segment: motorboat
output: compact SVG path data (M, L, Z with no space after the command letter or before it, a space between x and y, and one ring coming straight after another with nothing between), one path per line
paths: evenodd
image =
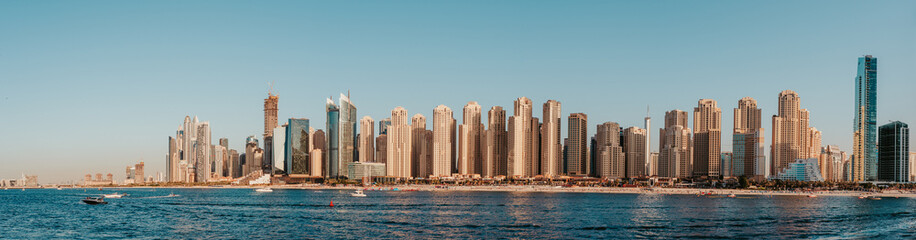
M814 198L818 196L813 194L812 194L808 194L807 197L810 198Z
M728 197L731 198L735 198L738 197L734 194L729 194Z
M368 196L362 191L364 190L359 189L357 190L353 193L351 193L351 196L356 197L364 197Z
M116 192L117 193L109 194L104 194L103 197L106 198L121 198L127 195L125 194L120 194Z
M87 197L84 199L82 199L82 203L83 202L90 205L107 204L109 203L103 200L105 199L102 197Z
M260 188L254 190L257 192L272 192L274 191L270 188L268 187L266 188Z
M57 190L62 190L62 188L61 187L57 187Z
M173 193L169 193L171 194L167 195L167 197L176 197L181 196Z
M869 195L871 196L866 197L867 199L874 200L881 200L882 198L878 196L874 195Z

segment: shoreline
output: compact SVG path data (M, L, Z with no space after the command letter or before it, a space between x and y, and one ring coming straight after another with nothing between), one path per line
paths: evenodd
M369 191L391 191L395 188L399 191L458 192L509 192L532 193L591 193L624 194L676 195L697 195L701 193L711 193L710 196L716 196L732 194L739 196L807 196L811 194L818 196L842 196L855 197L863 195L871 195L881 197L899 197L916 198L916 193L910 192L884 192L844 191L780 191L737 189L663 188L650 189L646 188L602 187L567 187L545 186L451 186L429 185L404 185L364 187L360 186L315 186L293 185L216 185L214 186L135 186L113 187L83 187L87 188L100 188L104 189L123 188L165 188L188 189L218 189L222 188L233 189L253 189L267 187L274 189L305 190L350 190L363 189Z

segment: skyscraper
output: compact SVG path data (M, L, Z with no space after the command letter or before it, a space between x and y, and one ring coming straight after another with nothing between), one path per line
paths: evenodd
M895 182L909 182L909 170L909 132L908 125L899 121L895 121L884 125L879 128L878 143L878 176L877 180Z
M477 102L471 101L466 104L463 109L463 124L458 126L458 144L459 154L458 158L459 174L465 175L472 174L480 174L482 171L482 150L481 152L482 136L481 107Z
M303 118L290 118L287 123L285 137L285 168L287 173L301 175L309 174L311 169L309 169L311 159L309 156L310 152L309 148L310 144L309 127L309 119Z
M434 109L433 130L433 154L432 171L431 175L438 177L451 176L452 170L452 152L454 143L452 136L454 135L452 126L455 121L452 110L444 105L439 105Z
M430 163L431 149L426 147L429 143L427 135L432 133L427 128L427 121L424 115L417 113L411 119L411 177L421 177L425 178L429 176L431 172L427 171Z
M375 158L375 147L374 149L375 142L374 121L370 116L365 116L360 120L359 139L359 162L374 162Z
M647 107L647 115L644 119L645 135L645 145L644 154L645 160L644 158L645 164L645 172L647 176L657 176L657 164L651 160L651 154L650 150L651 144L651 119L649 115L648 105Z
M195 170L195 182L206 182L209 180L210 172L211 141L211 134L209 122L198 122L195 116L195 123L197 132L195 144L194 148L196 153L196 161L194 166Z
M325 166L326 170L324 170L327 178L335 178L340 177L339 173L341 169L339 155L340 157L340 139L339 141L340 133L339 131L340 127L340 108L335 104L331 98L328 98L326 102L326 111L327 115L326 126L326 136L327 148L325 152L326 156L324 160L326 161Z
M647 135L647 130L636 127L630 127L623 130L622 146L626 164L625 171L625 178L635 178L647 176L645 151Z
M287 130L288 123L274 129L272 137L274 138L273 142L271 158L273 169L272 173L277 170L281 171L284 173L288 173L288 165L286 161L287 135L286 128Z
M383 119L378 122L379 126L379 135L386 134L387 134L387 130L388 128L391 124L391 120L390 118L387 118Z
M688 117L687 112L679 110L672 110L665 113L665 127L659 131L660 137L658 164L658 177L681 178L690 177L692 173L693 163L691 152L692 141L691 136L691 130L687 126L687 121Z
M587 115L583 113L571 113L568 118L568 131L569 147L567 151L567 167L569 175L578 176L586 176L588 173L588 146L589 142L587 132L588 127L587 122Z
M626 177L626 156L620 143L621 137L621 131L619 125L614 122L606 122L597 126L597 132L595 138L596 141L595 146L592 150L595 156L596 165L595 176L606 179L620 179Z
M532 128L531 124L532 114L532 104L531 100L525 97L520 97L514 103L514 114L508 120L508 160L507 177L527 177L527 168L530 164L528 163L532 158L530 150L531 144L531 136Z
M318 166L318 168L310 168L310 176L328 176L328 158L327 160L328 144L327 137L324 131L319 129L320 130L311 131L312 128L310 127L309 135L310 147L310 154L315 153L320 153L320 156L310 156L310 166ZM314 162L317 160L319 162Z
M484 167L484 171L481 176L490 177L501 175L506 176L508 145L508 139L506 127L506 112L501 106L493 106L488 112L488 128L486 132L486 142L485 146L486 152Z
M541 167L540 171L542 175L549 178L561 175L562 171L560 164L562 160L562 147L560 142L561 134L561 103L555 100L548 100L543 106L543 124L541 128L540 138L541 158Z
M340 94L339 105L335 105L330 97L327 100L326 109L328 114L327 127L328 133L328 161L329 177L335 178L348 176L347 172L349 164L356 160L355 156L355 148L357 136L357 110L350 100L349 95Z
M810 133L809 130L809 113L807 109L800 109L800 99L797 93L791 90L785 90L779 94L779 98L778 115L773 115L773 127L771 151L772 166L770 174L774 176L788 167L798 159L807 159L810 153L809 142Z
M853 156L853 181L872 181L876 180L878 173L878 161L876 145L876 132L877 120L876 115L877 109L877 67L878 59L867 54L866 56L858 58L857 72L855 88L856 93L855 98L856 103L855 106Z
M757 101L749 97L744 97L738 101L738 107L734 109L734 121L731 165L729 168L736 177L742 176L755 177L762 180L769 171L765 169L766 164L763 150L764 130L761 126L761 111L757 106ZM758 173L758 169L765 170Z
M710 99L700 99L698 102L698 107L694 109L694 173L694 177L705 177L711 179L719 179L721 176L720 170L721 170L720 162L721 158L721 109L717 107L717 102Z
M387 158L387 175L400 178L411 178L411 134L407 110L399 106L392 110L391 115L392 122L388 129Z
M278 102L279 98L278 95L273 95L271 91L269 91L268 98L264 99L264 137L272 136L274 127L275 129L278 125Z

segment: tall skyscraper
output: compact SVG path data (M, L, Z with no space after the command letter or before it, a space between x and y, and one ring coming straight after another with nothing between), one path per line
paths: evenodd
M387 118L380 120L378 124L379 124L379 135L386 134L387 134L387 130L388 128L391 124L391 120L390 118Z
M705 177L711 179L719 179L721 176L720 170L721 170L720 162L721 158L721 109L717 107L717 102L710 99L700 99L698 102L698 107L694 109L694 173L694 177Z
M268 98L264 99L264 137L272 136L274 127L275 129L278 125L278 102L279 98L278 95L273 95L271 91L269 91Z
M455 121L452 110L444 105L439 105L434 109L433 122L433 154L432 171L431 175L438 177L451 176L452 170L452 152L454 143L452 136L454 135L452 126Z
M878 173L878 159L876 146L877 108L877 58L867 54L866 56L858 58L856 82L855 87L856 94L855 98L854 139L853 148L853 181L872 181L876 180Z
M506 175L508 147L508 139L506 127L506 112L501 106L493 106L488 112L488 128L486 132L486 144L484 145L486 150L483 177L491 177L501 175L505 176Z
M197 132L195 145L194 148L196 152L197 159L195 165L195 182L207 182L211 174L210 173L211 144L211 134L209 122L198 122L195 116L195 122Z
M427 135L431 134L427 128L427 121L424 115L417 113L411 119L411 176L416 177L421 177L426 178L431 174L427 170L430 160L427 158L431 156L430 150L426 146L429 144Z
M327 125L328 143L329 177L335 178L340 177L347 177L348 165L357 159L355 157L355 148L357 136L357 110L350 100L349 95L340 94L339 105L335 105L330 97L327 100L326 108L328 115Z
M765 162L765 154L763 151L764 130L761 126L761 111L757 106L757 101L749 97L744 97L738 101L738 107L734 109L734 122L732 152L732 160L729 168L736 177L742 176L755 177L763 180L770 171L764 168L769 165Z
M166 168L168 173L166 174L168 182L176 182L180 179L179 176L179 168L180 154L179 141L177 137L182 133L180 127L176 132L176 137L174 138L170 136L168 139L169 141L169 151Z
M665 127L659 131L660 137L658 164L658 177L681 178L690 177L693 169L691 130L687 126L688 116L687 112L679 110L672 110L665 113Z
M531 100L525 97L520 97L514 103L514 114L508 120L508 160L507 177L527 177L527 166L530 166L529 162L533 158L530 151L532 138L531 136L532 128L531 124L532 116L532 104Z
M525 176L537 176L541 174L541 148L540 139L541 127L542 125L538 118L532 116L531 121L531 128L529 145L528 152L529 159L527 162Z
M645 172L647 176L657 176L657 167L656 163L651 160L651 154L650 150L651 144L651 119L649 116L649 110L647 105L647 114L644 119L645 135L645 148L644 150Z
M388 129L387 158L387 175L400 178L411 178L411 134L407 110L399 106L392 110L391 115L392 122Z
M568 131L569 147L567 151L567 167L569 175L578 176L586 176L588 173L588 145L589 143L587 131L588 127L587 122L587 115L583 113L571 113L568 118Z
M606 122L597 126L597 132L595 138L596 141L595 146L592 150L595 156L596 165L595 174L597 177L607 179L620 179L626 177L626 156L620 143L621 137L621 131L618 124L614 122Z
M274 168L272 172L274 173L278 170L284 173L288 173L287 170L286 156L287 138L286 130L288 125L288 123L274 129L272 137L274 138L272 145L273 150L271 156L271 161Z
M647 130L636 127L630 127L623 130L622 146L626 164L625 169L625 178L635 178L647 176L646 165L645 149L647 144Z
M908 125L899 121L896 121L880 126L878 138L878 176L877 180L881 181L900 182L909 182L909 144L910 146Z
M480 174L482 171L482 133L483 129L481 121L481 107L477 102L471 101L466 104L463 109L463 124L458 126L458 147L459 151L458 162L458 173L463 175L474 174Z
M285 138L285 168L287 173L301 175L309 174L318 169L309 169L310 165L310 149L309 123L309 119L303 118L289 118L287 124Z
M339 173L341 169L339 155L340 157L340 139L339 141L340 133L340 109L337 104L335 104L331 98L328 98L326 102L326 111L327 115L326 126L326 131L327 151L323 152L327 155L324 160L326 160L325 168L324 172L326 173L328 178L335 178L340 177Z
M376 149L376 157L375 162L382 163L387 163L387 134L381 134L375 139Z
M562 148L560 141L561 135L561 103L555 100L548 100L543 106L543 123L541 127L540 139L541 157L541 167L540 171L543 176L550 178L558 176L562 174L561 160Z
M773 115L773 127L771 151L772 166L770 175L777 175L782 171L786 169L798 159L808 159L810 152L809 139L810 135L809 128L809 113L807 109L800 109L800 99L797 93L791 90L785 90L779 94L779 98L778 115Z
M375 142L374 121L370 116L365 116L360 120L359 139L359 162L375 162L375 147L374 149Z
M315 153L322 154L319 156L310 156L310 166L320 166L317 168L310 168L310 176L329 176L327 171L329 170L328 164L329 162L327 158L328 146L327 135L323 130L319 130L311 131L312 128L310 126L309 136L310 145L310 154ZM319 162L313 162L317 160Z

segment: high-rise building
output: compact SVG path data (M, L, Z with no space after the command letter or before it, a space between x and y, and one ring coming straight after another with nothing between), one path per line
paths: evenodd
M399 106L391 111L391 116L392 124L388 127L387 160L386 167L388 176L403 178L411 178L411 134L407 110Z
M855 89L856 93L855 98L856 103L855 106L853 156L853 177L854 181L873 181L877 179L878 171L878 150L876 149L877 105L877 58L867 55L858 59Z
M779 95L778 115L773 115L773 131L772 136L771 155L772 164L770 175L776 175L789 167L789 164L795 163L797 159L808 159L810 152L809 113L807 109L800 109L800 98L797 93L791 90L784 90Z
M651 119L649 115L648 105L647 107L647 115L644 119L645 139L644 159L645 165L645 172L647 176L657 176L657 167L656 163L651 160L651 154L650 150L651 144Z
M278 125L278 105L279 95L273 95L271 91L268 92L268 98L264 99L264 137L272 136L274 127L275 129Z
M417 113L411 119L411 176L425 178L430 176L432 172L431 169L432 145L431 136L432 132L427 129L427 121L424 115Z
M833 182L844 181L844 177L843 175L845 162L843 161L847 157L845 152L839 150L839 147L834 145L829 145L824 147L823 147L818 160L818 164L821 170L821 174L825 181L831 181Z
M501 106L493 106L488 112L488 128L486 132L486 144L484 144L486 151L485 156L484 171L481 176L488 177L492 177L501 175L505 176L507 167L508 141L506 126L506 112Z
M326 170L323 170L328 178L336 178L341 177L339 174L341 166L339 157L340 153L340 107L329 97L326 102L326 111L327 115L326 126L326 133L327 151L324 152L326 156L324 160L328 161L325 163Z
M195 149L197 158L194 166L195 182L207 182L209 179L210 173L211 139L211 134L209 122L198 122L195 116L195 122L197 133L194 149Z
M335 105L330 97L327 100L326 109L328 114L327 129L329 147L328 148L328 177L334 178L347 177L348 164L356 160L355 150L357 135L357 109L352 103L348 95L340 94L339 105Z
M466 104L463 109L463 124L458 126L458 147L459 151L458 162L458 173L463 175L478 174L482 173L482 153L481 149L482 145L482 133L483 129L481 121L481 107L477 102L471 101Z
M181 133L180 127L176 132L176 137L169 136L169 152L166 164L167 163L166 167L167 171L167 181L172 182L179 181L179 166L180 156L179 139L177 138Z
M698 107L694 109L694 114L693 159L694 164L693 177L704 177L710 179L719 179L721 176L720 170L721 150L721 109L717 107L717 102L710 99L700 99L698 102Z
M899 121L895 121L881 126L878 130L878 176L877 180L881 181L900 182L908 182L910 174L909 157L909 132L908 125Z
M452 110L444 105L439 105L434 109L433 122L433 156L431 169L432 169L431 175L435 177L440 177L451 176L452 170L452 153L454 143L453 139L454 133L454 128L452 127L455 121Z
M821 132L816 129L818 128L812 127L808 127L808 152L809 150L808 157L811 158L816 158L820 155L822 142L821 139Z
M531 127L530 138L528 152L529 159L526 163L526 169L525 176L537 176L541 174L541 158L540 143L541 123L538 118L532 116L530 125Z
M378 122L379 126L379 135L386 134L387 134L387 130L388 128L391 124L391 120L390 118L387 118L383 119Z
M720 173L723 178L727 178L736 176L735 172L731 170L731 163L733 160L733 154L730 152L721 152L720 157Z
M587 132L588 127L587 122L587 115L583 113L571 113L568 118L568 134L569 144L567 152L567 167L569 175L578 176L585 176L589 174L588 163L588 146L589 142Z
M561 135L561 103L555 100L548 100L543 106L543 123L541 127L540 138L541 159L540 163L541 167L540 171L543 176L550 178L558 176L562 174L561 160L562 148L560 141Z
M290 174L304 175L310 173L309 164L311 159L309 156L310 141L309 132L309 119L303 118L290 118L285 128L286 132L285 135L285 168L287 173Z
M276 174L283 173L288 173L286 158L287 138L286 130L288 125L288 123L273 129L273 136L271 159L272 164L273 168L272 173Z
M626 156L620 143L621 139L621 131L619 125L614 122L606 122L597 126L597 130L595 138L595 147L591 150L595 156L596 167L595 171L595 175L600 178L609 179L620 179L626 177Z
M359 162L375 162L375 147L374 149L375 142L374 121L370 116L365 116L360 120L359 139Z
M693 161L691 151L692 142L691 135L691 130L687 126L688 116L687 112L679 110L672 110L665 113L665 127L659 131L660 137L658 164L658 177L680 178L691 177L693 166Z
M247 175L251 173L256 171L260 171L261 161L262 159L258 159L259 154L263 154L262 150L259 146L259 141L255 135L252 135L246 138L245 151L245 155L243 169L243 175ZM200 169L197 170L200 172Z
M531 134L532 130L531 121L532 123L532 104L531 100L525 97L520 97L514 103L514 114L508 120L508 138L507 177L528 177L527 173L529 162L534 156L530 156L531 152L532 138Z
M375 139L376 149L376 157L375 162L384 163L388 162L387 161L387 134L381 134Z
M329 176L327 171L329 170L327 165L329 164L326 153L328 148L328 143L326 135L324 131L319 129L312 131L312 128L310 127L309 135L310 147L310 153L320 153L320 156L310 156L310 166L319 166L319 169L310 168L311 171L309 172L311 176ZM316 159L319 162L315 162ZM318 150L320 151L313 151Z
M910 178L910 182L916 182L916 152L910 152L909 154Z
M764 148L763 150L764 130L761 126L761 110L757 106L757 101L749 97L744 97L738 101L738 107L734 109L734 121L732 151L732 159L729 168L735 177L743 176L752 177L763 179L768 175L769 171L764 168L766 166ZM760 173L758 169L764 170Z
M622 146L626 164L625 177L628 178L635 178L647 176L646 166L645 148L647 144L647 130L636 127L629 127L624 130L621 146Z

